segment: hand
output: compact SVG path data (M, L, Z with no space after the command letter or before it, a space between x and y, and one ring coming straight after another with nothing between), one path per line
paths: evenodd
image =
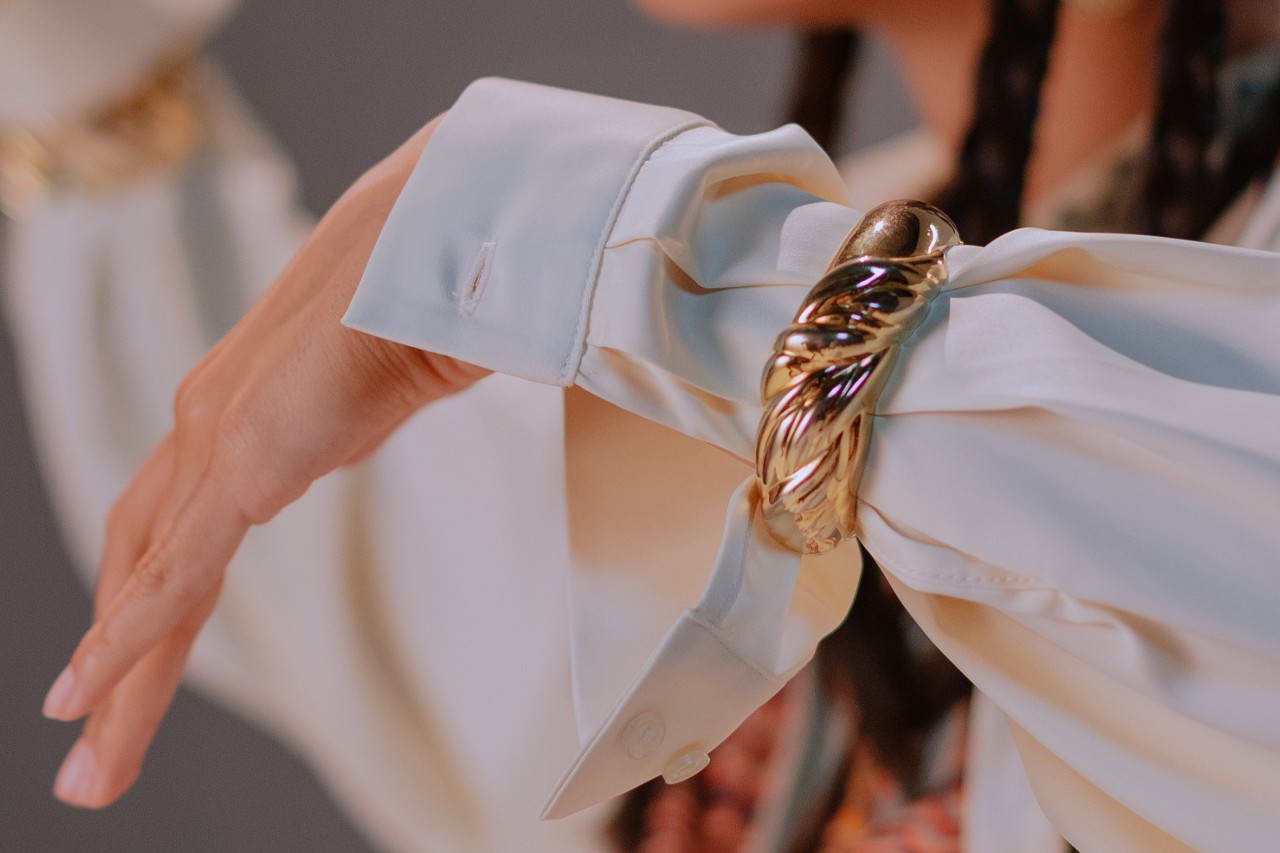
M467 386L485 373L482 369L346 329L340 322L384 222L434 128L435 121L361 178L335 205L270 290L188 376L176 396L174 429L153 451L111 510L95 602L95 621L45 699L44 714L65 722L89 715L83 732L58 773L54 794L70 804L99 808L115 800L133 783L151 739L176 690L191 644L215 605L227 565L251 524L262 524L304 493L313 480L372 451L418 407Z

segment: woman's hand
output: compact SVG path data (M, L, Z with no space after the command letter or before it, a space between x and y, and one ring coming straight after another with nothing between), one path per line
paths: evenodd
M349 330L339 324L384 222L434 128L434 121L362 178L338 201L271 289L186 378L176 397L174 428L146 460L111 511L95 602L95 621L45 699L45 715L66 722L89 714L83 735L70 752L55 782L55 796L74 805L99 808L117 799L136 779L144 753L176 690L191 645L215 604L227 565L250 525L263 523L303 494L314 479L371 451L414 410L481 377L482 369Z

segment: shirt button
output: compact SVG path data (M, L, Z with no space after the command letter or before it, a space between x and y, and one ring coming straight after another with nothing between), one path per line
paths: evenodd
M649 755L660 746L665 736L665 725L662 718L658 713L650 711L639 714L630 720L623 731L622 740L625 751L632 759L641 760Z
M710 756L705 752L696 748L690 748L672 759L663 769L662 775L667 784L676 784L684 781L692 777L704 769L710 763Z

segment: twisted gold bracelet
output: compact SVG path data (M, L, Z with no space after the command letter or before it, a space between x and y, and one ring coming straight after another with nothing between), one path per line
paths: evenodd
M857 493L878 397L892 368L899 345L924 318L930 301L946 278L944 250L960 243L955 224L937 208L919 201L891 201L870 211L846 239L822 278L809 293L791 325L780 334L761 383L764 411L757 436L756 465L763 514L775 539L800 553L815 554L829 550L855 533Z

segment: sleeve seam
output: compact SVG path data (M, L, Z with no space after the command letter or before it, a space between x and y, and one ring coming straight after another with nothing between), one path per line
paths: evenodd
M651 138L641 150L632 165L607 216L595 245L579 308L579 312L570 347L560 371L559 382L560 386L570 386L574 384L584 349L590 311L603 260L604 252L619 215L641 168L659 147L687 131L695 128L715 125L704 118L691 118L665 130Z
M1062 590L1038 577L1008 573L996 575L968 574L949 572L933 572L914 570L903 570L894 560L872 553L872 556L882 568L915 589L920 590L911 581L928 583L934 587L933 592L944 594L941 590L945 587L955 591L968 590L976 588L1000 588L1058 592Z
M703 632L725 651L759 675L771 684L785 683L787 679L785 673L776 673L774 670L738 648L725 636L720 628L704 619L696 611L688 610L685 614L693 625Z

